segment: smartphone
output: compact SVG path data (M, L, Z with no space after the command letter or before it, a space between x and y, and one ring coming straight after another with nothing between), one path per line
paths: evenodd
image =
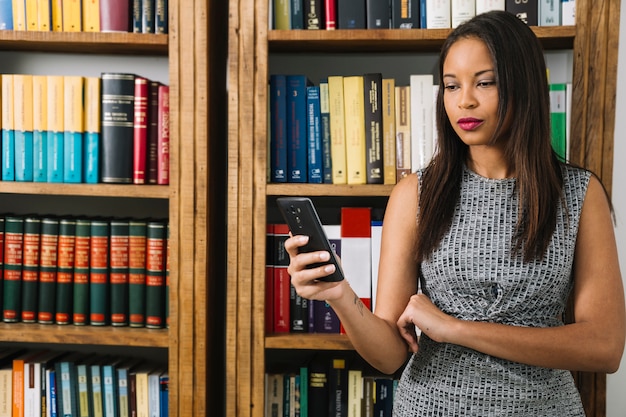
M321 281L337 282L344 279L343 273L336 256L328 240L323 228L316 210L311 200L305 197L278 197L277 204L283 217L293 235L304 235L309 236L309 242L304 246L300 247L300 252L327 251L331 254L330 260L326 263L317 263L309 265L307 268L313 268L330 263L335 264L335 273L319 279Z

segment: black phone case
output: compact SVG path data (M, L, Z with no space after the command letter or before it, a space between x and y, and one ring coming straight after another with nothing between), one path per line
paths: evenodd
M292 235L304 235L309 236L309 242L304 246L300 248L300 252L327 251L331 254L331 258L329 262L325 263L317 263L309 265L308 268L314 268L329 263L334 264L336 269L334 273L319 280L324 281L336 282L344 279L342 271L335 254L331 247L318 216L317 212L311 200L305 197L281 197L277 199L277 204L284 219L290 229Z

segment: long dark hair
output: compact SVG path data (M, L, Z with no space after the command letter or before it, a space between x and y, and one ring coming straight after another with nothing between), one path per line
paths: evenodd
M420 187L416 260L422 262L437 247L443 235L449 228L459 196L462 173L469 150L455 132L447 116L443 102L443 65L451 46L458 40L472 38L482 40L488 49L494 65L499 98L498 116L499 121L491 143L505 141L505 157L516 176L516 186L520 197L519 214L513 246L516 253L523 253L525 261L543 257L555 227L557 210L560 203L563 180L559 161L551 146L549 96L548 83L543 50L537 38L529 27L513 14L501 11L492 11L477 16L459 26L449 35L441 50L439 64L439 90L436 107L437 115L438 148L431 162L425 169Z

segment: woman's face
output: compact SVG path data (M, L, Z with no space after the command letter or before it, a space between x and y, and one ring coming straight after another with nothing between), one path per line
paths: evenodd
M444 105L447 115L454 130L464 143L469 146L484 145L489 145L494 135L498 122L498 108L499 100L494 63L484 42L476 38L465 38L457 41L450 48L443 64Z

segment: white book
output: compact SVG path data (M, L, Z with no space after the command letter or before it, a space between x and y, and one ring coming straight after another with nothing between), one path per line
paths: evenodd
M41 410L41 363L33 362L25 362L24 367L24 417L37 417Z
M368 208L342 207L341 212L341 262L344 273L356 295L360 298L367 308L371 308L372 285L371 276L371 209Z
M380 260L380 254L382 234L382 221L373 220L371 223L371 252L372 274L372 288L371 307L372 311L375 311L378 280L378 272Z
M539 26L557 26L561 25L561 0L539 0Z
M433 92L434 78L432 74L412 74L410 78L411 110L411 172L426 167L433 155Z
M363 385L362 380L362 371L355 369L350 369L348 372L348 410L347 417L361 417L362 413L361 408L362 410Z
M451 0L451 24L452 28L456 28L458 26L462 23L470 19L475 16L476 12L476 0Z
M331 142L332 184L347 184L346 142L345 135L346 135L344 117L344 97L343 76L328 76L328 83L329 102L330 120Z
M576 4L575 0L561 0L561 24L567 26L576 24Z
M430 29L443 28L451 28L451 0L426 0L426 28Z
M505 10L505 0L477 0L475 5L476 11L475 11L477 15L483 13L494 10Z

